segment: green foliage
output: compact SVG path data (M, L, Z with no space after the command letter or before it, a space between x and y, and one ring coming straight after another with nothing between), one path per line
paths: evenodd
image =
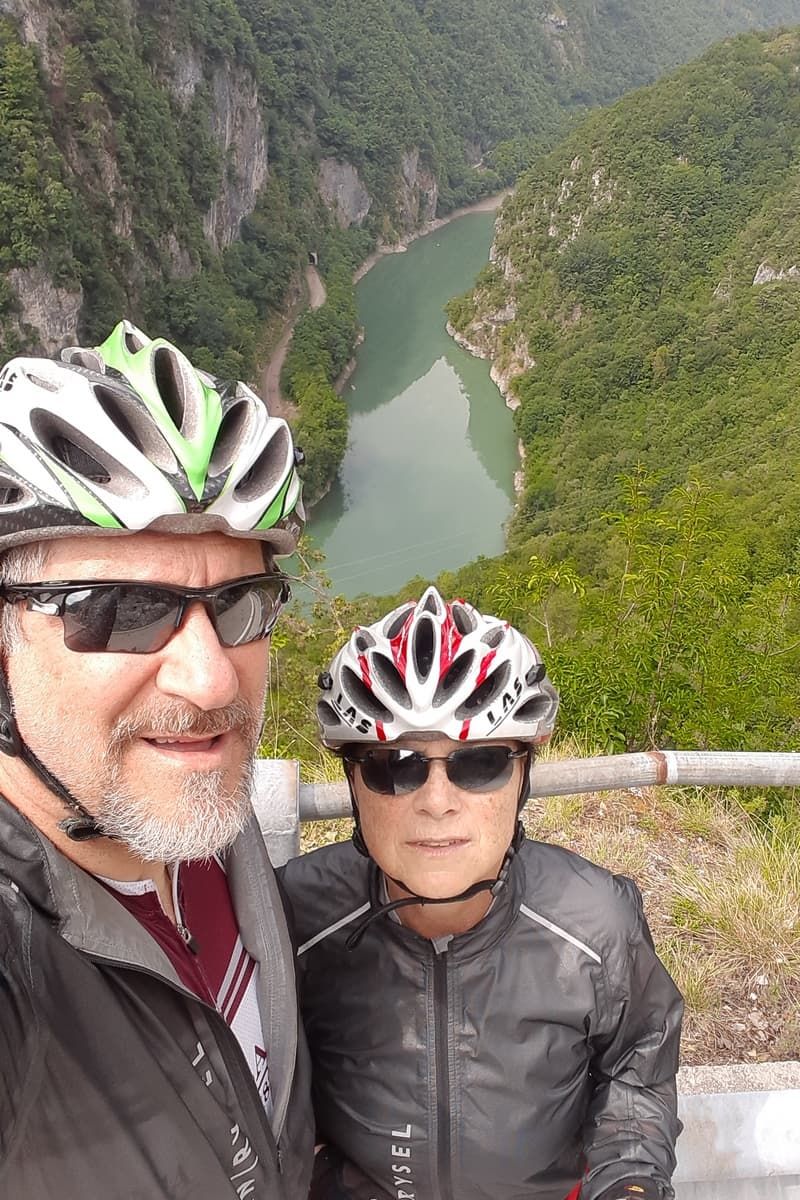
M0 271L16 266L27 266L39 260L44 252L60 241L61 226L71 218L71 197L63 182L60 158L53 140L44 92L34 51L20 42L10 22L0 19Z
M353 247L353 238L340 234L330 236L322 245L321 269L325 270L326 302L320 308L303 313L296 324L284 367L282 383L288 395L298 407L299 415L294 425L295 436L306 457L304 476L307 499L312 503L326 491L339 468L347 446L348 426L347 408L334 386L352 354L358 326L354 287L352 281L354 258L364 246Z
M466 336L512 300L517 317L502 326L495 352L526 343L537 364L516 382L518 432L527 450L526 486L510 542L523 549L537 535L574 532L573 543L594 537L601 511L614 505L616 476L642 465L658 475L656 500L696 473L736 506L749 556L791 570L798 535L798 480L776 450L792 448L800 416L796 386L800 317L792 282L753 284L761 263L790 270L799 236L795 160L800 146L800 49L796 34L744 36L716 48L675 76L588 119L522 179L497 233L498 271L492 280L482 280L472 295L450 306Z
M295 376L300 414L294 425L295 440L307 459L303 473L305 492L308 502L312 502L324 493L338 470L346 449L348 434L348 418L346 405L321 371L307 376Z

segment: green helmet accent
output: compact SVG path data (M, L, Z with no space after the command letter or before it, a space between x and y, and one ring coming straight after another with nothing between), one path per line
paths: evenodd
M125 323L121 321L97 350L107 369L117 370L145 403L183 469L196 498L200 500L203 496L214 446L222 419L222 404L216 388L195 370L183 354L178 358L173 346L162 339L144 341L138 349L133 349L135 343ZM174 380L158 380L157 370L173 370L177 363L181 370L191 371L198 390L192 430L184 437L176 421L180 421L178 414L168 411L164 395L174 395ZM166 354L158 355L162 347Z
M293 442L286 421L271 417L262 401L242 382L222 383L192 365L179 349L162 339L151 340L124 320L97 349L72 347L62 351L61 360L14 358L0 372L0 547L74 533L129 532L150 528L169 532L196 533L212 529L269 542L277 555L294 550L304 520Z

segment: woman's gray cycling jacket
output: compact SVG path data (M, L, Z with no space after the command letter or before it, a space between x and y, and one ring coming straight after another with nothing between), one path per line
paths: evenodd
M225 861L243 943L260 964L262 1022L268 1046L274 1113L268 1122L245 1057L221 1015L186 991L159 946L98 882L71 863L15 809L0 797L0 1196L12 1200L255 1200L305 1200L313 1155L307 1052L298 1030L293 956L276 887L261 836L254 822L238 839Z
M301 976L301 1003L312 1056L317 1133L367 1174L368 1186L329 1193L410 1200L562 1200L583 1177L582 1198L617 1197L631 1181L643 1186L629 1195L670 1196L677 1132L675 1081L682 1003L678 991L656 956L635 884L558 847L527 840L512 861L508 878L486 917L469 933L432 943L384 915L369 924L354 950L345 942L384 897L378 869L349 844L330 846L288 863L281 876L293 908Z

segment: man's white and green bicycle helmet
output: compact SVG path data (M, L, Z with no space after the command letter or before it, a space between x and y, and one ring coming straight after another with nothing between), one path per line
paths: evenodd
M13 545L70 535L130 533L146 529L174 533L198 533L216 529L229 535L264 540L277 555L293 551L303 526L301 487L291 433L284 420L270 416L264 403L242 382L223 383L193 367L185 355L164 339L151 340L128 321L121 321L103 344L93 349L71 347L62 351L60 360L14 357L0 372L0 551Z
M216 531L232 536L262 540L270 555L291 553L304 527L297 454L286 421L270 416L264 403L242 382L223 383L195 368L179 350L163 339L151 340L125 320L95 349L72 347L62 351L60 361L30 357L15 357L0 370L0 552L15 546L65 536L129 534L146 530L184 535ZM59 826L74 841L104 835L94 817L23 740L17 727L12 698L0 663L0 752L20 758L72 812Z

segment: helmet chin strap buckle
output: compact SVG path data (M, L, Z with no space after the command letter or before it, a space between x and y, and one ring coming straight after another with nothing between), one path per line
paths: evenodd
M80 842L91 838L105 836L97 822L51 771L44 765L22 739L14 716L12 700L2 667L0 667L0 752L12 757L19 757L46 787L60 800L73 811L71 815L58 822L58 828L72 840Z
M12 757L20 757L22 750L22 744L14 715L10 694L4 676L4 672L0 669L0 752Z
M90 817L75 816L66 818L58 823L58 827L70 839L77 842L84 842L103 835L95 820Z
M21 752L21 743L15 720L11 714L6 711L0 711L0 752L12 757L18 757Z

